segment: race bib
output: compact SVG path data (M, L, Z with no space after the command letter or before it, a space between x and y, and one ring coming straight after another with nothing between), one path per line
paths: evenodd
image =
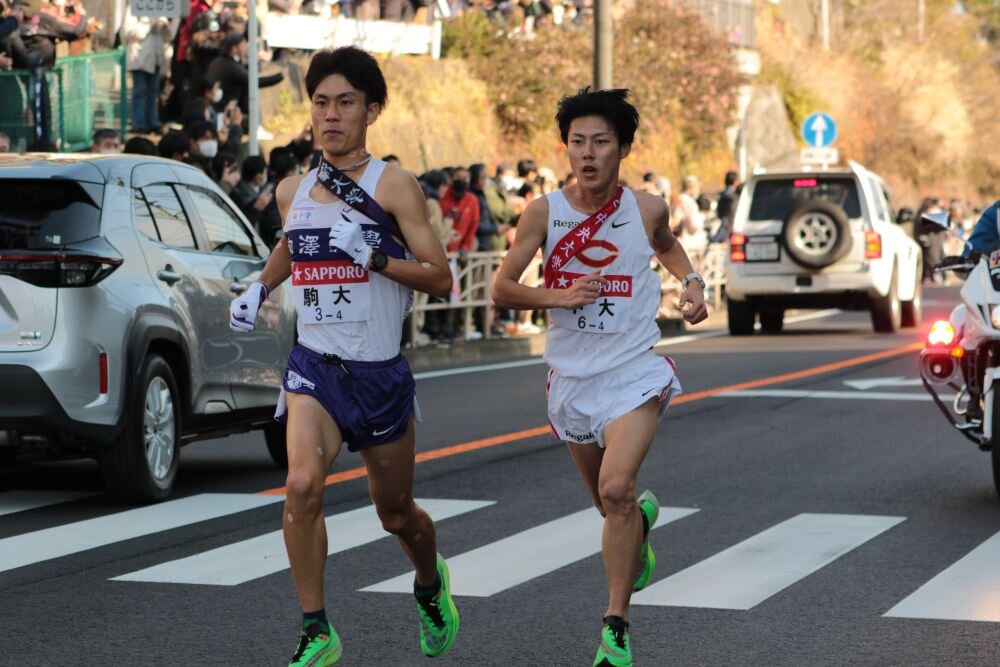
M371 289L369 272L348 260L324 260L326 261L292 262L292 288L299 320L304 324L317 324L368 321L371 309Z
M563 328L586 333L598 334L611 333L621 333L625 331L625 310L630 307L633 290L633 277L626 275L603 275L610 283L603 286L596 303L572 309L557 308L550 311L553 325ZM557 289L567 289L578 279L586 275L581 273L559 272L554 277L553 287Z

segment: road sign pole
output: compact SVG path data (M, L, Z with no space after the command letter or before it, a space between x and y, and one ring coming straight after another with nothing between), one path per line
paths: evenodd
M613 46L613 30L611 10L611 0L594 0L594 61L593 84L596 89L607 89L612 87Z

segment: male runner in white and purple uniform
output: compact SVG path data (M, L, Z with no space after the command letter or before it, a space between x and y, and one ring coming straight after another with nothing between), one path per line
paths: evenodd
M261 302L289 277L298 313L298 342L288 360L277 416L287 422L288 475L283 530L293 577L304 614L299 645L289 665L298 667L331 665L340 658L343 646L325 614L324 585L327 537L322 509L325 476L344 442L362 457L368 473L369 491L385 531L396 535L416 570L415 588L423 654L434 657L442 654L454 643L460 620L450 593L447 566L437 551L434 523L413 501L414 422L419 419L413 374L400 351L402 324L411 304L413 288L442 298L450 292L451 274L443 249L427 219L424 195L413 175L371 156L366 149L366 129L377 119L387 100L386 82L376 60L355 46L316 53L305 77L311 103L312 129L323 151L320 166L305 175L284 179L275 192L285 234L256 282L232 304L231 325L237 331L251 331Z
M545 357L549 365L548 414L554 435L566 443L598 510L605 517L602 546L609 597L595 666L629 667L633 664L627 630L630 593L648 585L656 562L647 538L660 510L655 496L648 491L635 500L636 476L670 399L681 391L672 360L652 352L660 334L655 318L660 298L660 281L649 265L653 256L684 285L681 301L686 321L697 324L707 316L703 292L704 284L668 227L669 211L662 197L618 187L620 162L629 154L639 119L637 110L626 101L628 90L585 90L561 100L556 118L577 182L533 201L522 214L514 244L500 269L492 295L498 306L522 310L550 308L552 323L548 332ZM534 288L519 284L520 277L540 247L545 251L546 287Z

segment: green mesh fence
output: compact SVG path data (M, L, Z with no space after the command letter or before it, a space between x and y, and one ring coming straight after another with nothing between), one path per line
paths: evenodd
M63 151L79 151L90 145L93 130L97 127L115 129L124 137L126 129L127 107L125 60L124 49L59 58L55 67L44 72L45 86L39 85L31 72L20 70L0 72L0 132L10 136L14 150L22 150L36 138L37 108L43 106L50 108L48 135Z

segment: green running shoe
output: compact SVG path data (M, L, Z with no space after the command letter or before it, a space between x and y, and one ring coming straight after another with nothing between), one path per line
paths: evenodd
M638 499L640 510L645 517L648 529L644 535L640 550L640 559L635 580L633 586L633 591L639 591L645 588L651 581L656 565L656 558L647 536L657 521L659 512L659 502L653 493L647 489L642 493Z
M615 616L607 616L603 620L605 624L602 631L602 640L592 667L629 667L633 665L628 632L629 624L619 617Z
M343 647L336 632L332 626L323 627L321 623L313 623L302 630L298 647L290 662L288 667L325 667L337 663L341 657Z
M437 569L441 582L441 589L435 597L429 600L417 599L417 607L420 618L420 639L422 652L429 657L436 657L445 653L453 644L458 634L460 623L458 611L450 592L449 572L445 559L438 553L437 560Z

